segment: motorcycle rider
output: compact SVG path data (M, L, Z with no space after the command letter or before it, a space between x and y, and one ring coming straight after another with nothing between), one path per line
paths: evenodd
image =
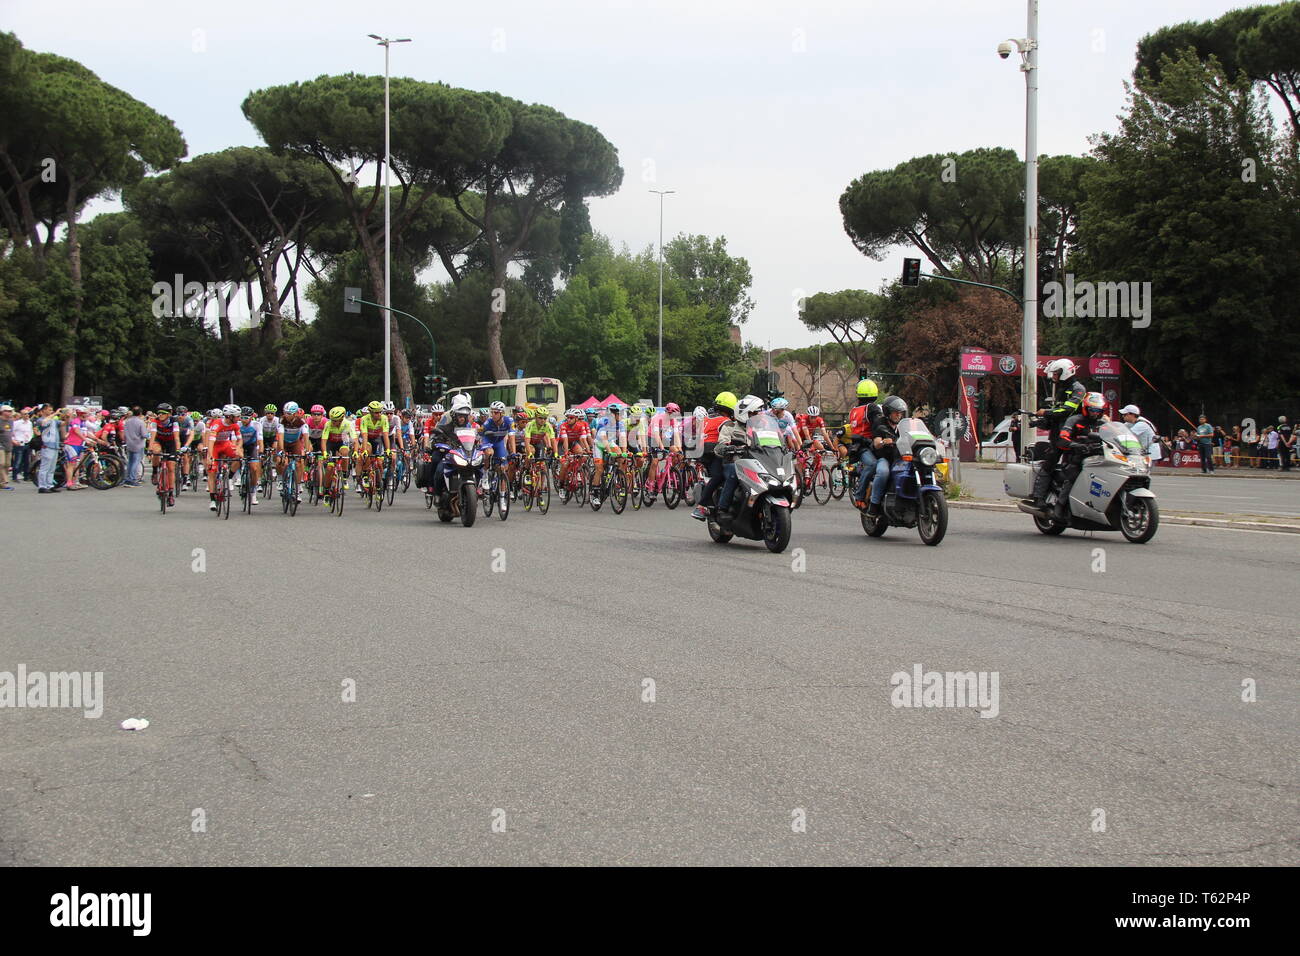
M724 528L728 527L739 508L733 501L738 484L734 459L735 454L744 450L748 445L747 424L751 416L763 411L764 401L753 395L745 395L736 405L734 418L722 424L718 433L716 453L723 462L724 481L716 510L719 522Z
M468 395L461 393L452 396L449 413L430 430L428 438L428 450L433 468L433 478L432 493L439 498L445 489L445 481L443 463L446 453L445 449L438 448L438 444L459 447L460 441L456 434L456 429L470 427L471 402Z
M880 515L882 502L887 486L893 463L898 457L897 445L898 424L908 413L907 403L899 397L890 395L877 407L881 410L870 421L872 451L875 458L874 476L871 487L870 501L867 507L867 514L874 517Z
M1081 411L1069 417L1053 435L1052 443L1062 456L1066 456L1062 474L1062 490L1055 507L1055 515L1058 520L1065 520L1068 516L1070 488L1080 472L1083 459L1089 455L1097 453L1097 444L1091 437L1102 422L1106 403L1102 393L1090 392L1085 395Z
M858 462L860 470L857 486L852 497L855 507L865 507L867 482L875 475L876 457L873 447L871 425L872 419L882 413L877 401L879 393L877 384L871 378L859 381L856 388L857 404L850 412L849 420L852 439L850 447L850 460Z
M738 402L737 397L731 391L723 391L716 396L713 410L714 414L704 420L702 428L703 450L701 458L709 477L699 502L691 516L699 520L707 520L709 510L712 506L712 497L722 485L725 479L724 464L715 452L721 428L732 421Z
M1046 496L1050 488L1053 475L1063 454L1056 446L1054 437L1066 420L1079 412L1087 392L1086 385L1073 377L1077 374L1077 366L1066 357L1049 362L1045 370L1051 389L1048 409L1039 408L1036 412L1041 424L1052 438L1050 448L1043 458L1044 464L1034 480L1032 507L1041 511L1046 509Z

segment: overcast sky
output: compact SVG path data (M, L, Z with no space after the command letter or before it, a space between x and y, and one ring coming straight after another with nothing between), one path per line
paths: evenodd
M927 154L1003 145L1024 154L1024 83L1015 57L1003 62L994 51L999 40L1025 34L1026 0L826 0L822 2L599 0L500 0L472 3L227 0L220 2L85 0L0 0L0 28L15 32L27 48L71 57L176 122L192 156L236 145L261 145L238 107L250 90L328 74L383 71L383 53L367 33L414 39L393 49L393 73L548 104L599 129L616 147L626 174L619 194L592 202L593 228L637 251L658 240L658 199L649 188L675 189L665 202L665 237L684 232L726 236L730 252L750 261L756 305L744 336L759 345L798 347L816 341L796 320L794 301L802 294L877 286L899 272L903 250L879 263L858 254L843 231L837 200L853 177ZM1216 17L1237 4L1219 0L1041 0L1040 154L1085 153L1092 133L1115 130L1139 37L1164 25Z

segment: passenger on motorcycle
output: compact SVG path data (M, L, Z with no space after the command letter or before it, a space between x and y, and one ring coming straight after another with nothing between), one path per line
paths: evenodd
M1057 501L1055 510L1057 519L1064 520L1068 514L1069 491L1081 469L1083 459L1097 451L1097 441L1091 438L1104 419L1105 399L1100 393L1092 392L1084 396L1082 411L1069 417L1053 435L1052 442L1059 456L1066 456L1062 474L1062 489ZM1050 488L1051 476L1049 472L1047 488Z

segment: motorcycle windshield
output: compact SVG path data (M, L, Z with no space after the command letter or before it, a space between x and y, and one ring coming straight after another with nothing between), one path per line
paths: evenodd
M762 449L773 448L780 449L783 444L781 437L780 427L774 418L764 412L756 415L752 415L746 424L746 433L749 444L753 447Z
M456 437L459 442L464 453L469 457L477 441L477 432L474 428L456 428L455 433Z
M909 455L913 453L913 448L916 444L928 442L933 445L936 440L921 418L904 418L897 424L898 436L896 443L899 453L903 455Z
M1097 433L1104 442L1113 446L1119 453L1129 457L1136 457L1140 459L1143 455L1141 442L1126 424L1118 422L1108 422L1101 425Z

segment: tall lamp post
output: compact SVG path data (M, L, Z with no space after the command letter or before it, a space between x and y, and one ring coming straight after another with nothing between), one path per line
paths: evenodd
M384 401L391 401L391 324L394 320L389 313L391 304L390 273L391 242L390 237L390 109L389 86L389 46L394 43L411 42L410 38L390 39L370 33L369 37L385 48L384 125L385 151L384 166L384 321Z
M660 196L659 250L659 309L658 332L658 374L657 405L663 408L663 266L664 262L663 249L663 200L665 195L674 193L674 190L663 190L651 189L650 192Z
M1037 304L1038 184L1037 111L1038 77L1038 14L1039 0L1027 0L1027 29L1025 38L1005 40L998 45L998 55L1007 60L1013 51L1021 54L1020 70L1025 73L1026 88L1025 207L1024 267L1022 345L1022 406L1032 412L1037 406ZM1034 443L1035 437L1027 416L1021 416L1022 452Z

